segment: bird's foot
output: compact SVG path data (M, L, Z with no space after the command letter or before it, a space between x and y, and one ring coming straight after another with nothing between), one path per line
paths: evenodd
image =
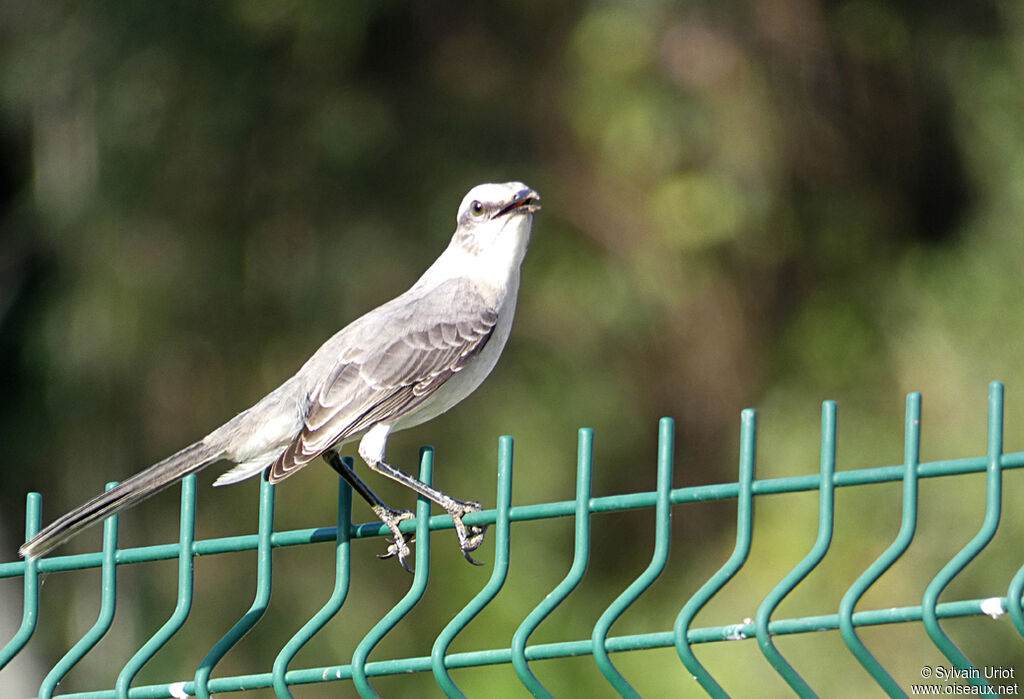
M392 557L397 557L400 564L409 573L413 572L407 561L410 551L408 544L415 540L411 537L407 543L403 534L398 528L401 521L415 518L415 513L407 510L395 510L384 505L375 505L372 510L387 527L393 536L393 541L389 543L385 553L378 555L378 558L384 559Z
M460 548L464 556L471 564L479 566L483 564L475 560L469 553L480 547L485 537L486 525L480 526L476 525L468 526L464 524L462 519L464 515L481 511L482 507L481 503L474 501L464 502L455 500L447 512L452 518L459 541Z

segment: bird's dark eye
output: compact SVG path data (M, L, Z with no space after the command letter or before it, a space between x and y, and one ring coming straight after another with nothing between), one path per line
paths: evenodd
M477 216L481 215L484 211L484 206L479 200L473 200L470 205L470 209L473 214Z

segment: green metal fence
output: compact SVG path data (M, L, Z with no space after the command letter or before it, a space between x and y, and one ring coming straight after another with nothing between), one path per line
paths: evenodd
M1016 678L995 683L947 635L940 620L956 617L1009 615L1017 634L1024 638L1024 566L1009 580L991 581L995 597L938 602L941 594L994 537L1003 511L1003 471L1024 467L1024 453L1003 454L1003 386L994 382L989 389L987 454L981 457L921 463L920 458L921 398L917 393L907 396L903 465L836 471L836 404L827 401L823 406L820 474L755 480L756 413L752 410L742 412L738 481L729 483L673 489L673 420L660 421L656 491L592 498L593 433L583 428L579 434L575 500L512 507L513 442L509 436L500 438L496 508L467 516L466 524L490 524L496 559L488 582L438 634L428 654L370 662L368 657L386 633L398 625L423 596L430 571L430 532L453 527L448 516L430 516L429 502L419 500L416 519L402 523L402 531L416 532L415 574L408 592L363 638L348 661L329 666L291 669L293 657L344 607L351 577L349 548L353 539L387 535L380 524L351 524L351 494L346 483L339 481L336 528L273 531L274 486L261 484L258 534L206 540L195 540L196 488L194 475L182 484L180 540L172 544L119 549L117 515L105 521L102 552L0 564L0 578L24 578L24 618L16 634L0 651L0 672L28 644L39 622L40 573L101 568L103 597L97 622L53 666L40 683L38 697L52 697L61 679L108 633L114 616L119 567L166 559L178 560L178 599L172 615L120 668L112 688L60 696L100 698L209 697L211 693L270 688L284 698L299 684L350 681L360 696L375 697L372 677L410 673L432 673L437 686L449 697L464 696L450 670L484 665L511 664L520 683L536 697L552 696L531 669L531 661L589 655L610 686L623 697L639 696L612 660L615 653L672 647L689 673L709 696L727 697L728 675L713 676L700 661L700 645L752 640L771 666L799 696L816 696L813 689L773 640L780 636L838 630L850 653L885 692L894 697L908 696L909 682L897 682L857 634L864 627L919 622L961 685L944 693L1013 693ZM833 538L835 489L902 480L902 523L892 543L847 589L835 613L793 618L772 618L778 605L824 560ZM856 610L860 598L908 550L916 530L920 480L972 473L986 480L983 522L974 537L931 579L917 605ZM762 599L752 620L728 625L693 627L694 618L744 566L751 549L754 501L760 496L816 490L819 494L817 539L804 558ZM531 635L582 581L591 549L591 514L653 507L655 514L654 554L648 567L597 617L590 638L530 644ZM736 544L731 556L695 593L680 591L679 611L671 627L633 635L610 635L614 623L663 572L668 557L673 509L710 499L736 501ZM466 652L448 653L453 640L499 593L510 571L510 523L567 516L575 517L575 553L568 575L524 617L508 644ZM183 627L193 605L195 556L257 550L256 595L251 607L205 655L191 677L143 686L131 686L141 668ZM334 541L336 582L327 601L281 648L272 666L254 674L212 677L217 664L261 618L271 602L272 549ZM40 528L40 495L33 493L26 500L26 539ZM421 450L420 479L432 482L433 451ZM1015 653L1024 655L1024 640Z

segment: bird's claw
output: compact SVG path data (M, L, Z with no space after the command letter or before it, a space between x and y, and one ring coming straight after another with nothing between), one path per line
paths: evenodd
M460 550L467 561L474 565L480 566L484 564L475 560L470 554L482 545L485 537L486 526L472 525L467 527L462 520L464 515L481 511L482 507L481 503L474 501L458 502L456 506L447 511L453 520L459 541Z
M380 560L398 556L397 557L400 564L408 573L414 573L413 569L408 565L407 560L410 550L404 539L398 541L392 541L388 546L386 552L377 556Z
M387 527L392 534L393 539L389 544L384 554L379 554L378 558L383 559L397 557L400 564L408 573L414 573L407 561L410 551L408 544L414 542L415 538L410 538L407 542L398 525L401 521L415 518L415 514L407 510L394 510L382 505L372 507L376 515Z

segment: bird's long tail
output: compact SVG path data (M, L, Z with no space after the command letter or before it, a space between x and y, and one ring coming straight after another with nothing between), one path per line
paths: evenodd
M209 438L187 447L137 474L57 519L20 547L19 552L23 557L34 558L44 555L104 518L136 504L173 484L183 478L222 458L224 451L220 445L211 444Z

